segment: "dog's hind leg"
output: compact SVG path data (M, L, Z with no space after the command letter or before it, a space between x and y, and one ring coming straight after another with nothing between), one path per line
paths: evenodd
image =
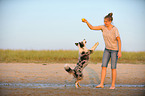
M78 87L82 88L81 87L79 83L78 81L78 85L77 83Z
M78 87L77 83L79 82L75 82L75 88L79 88Z
M78 80L75 82L75 86L76 88L81 87L79 84L79 82L82 80Z

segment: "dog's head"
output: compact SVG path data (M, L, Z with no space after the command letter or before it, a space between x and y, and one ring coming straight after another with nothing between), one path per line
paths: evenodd
M80 48L84 48L86 45L87 41L85 39L82 41L74 44L77 46L78 46L79 44Z

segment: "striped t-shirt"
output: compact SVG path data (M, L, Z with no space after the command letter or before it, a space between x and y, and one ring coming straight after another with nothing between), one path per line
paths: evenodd
M114 25L111 30L108 30L106 26L104 25L100 26L102 27L102 31L104 40L105 42L105 46L107 49L114 50L118 50L118 43L116 37L120 37L118 30Z

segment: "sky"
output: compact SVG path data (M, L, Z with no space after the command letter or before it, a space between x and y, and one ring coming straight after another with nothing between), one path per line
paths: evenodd
M0 49L11 49L15 50L19 49L26 50L75 50L79 49L75 45L75 43L81 41L86 38L88 44L86 45L88 49L92 47L96 42L99 42L99 45L96 50L104 50L105 46L102 33L102 31L90 30L86 24L81 21L82 18L86 18L90 24L94 25L92 26L104 25L104 18L108 13L113 12L113 20L112 24L118 28L121 39L122 47L122 51L134 51L136 52L141 51L145 51L145 29L144 31L145 25L145 0L0 0Z

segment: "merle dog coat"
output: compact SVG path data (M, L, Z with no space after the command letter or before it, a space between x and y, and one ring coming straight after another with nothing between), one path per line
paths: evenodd
M70 68L70 67L67 69L65 69L67 72L72 73L75 78L77 78L77 80L79 80L83 79L83 73L82 72L83 70L88 64L89 59L90 55L93 51L94 50L87 50L89 51L85 52L84 51L80 54L78 62L75 68L73 69Z

